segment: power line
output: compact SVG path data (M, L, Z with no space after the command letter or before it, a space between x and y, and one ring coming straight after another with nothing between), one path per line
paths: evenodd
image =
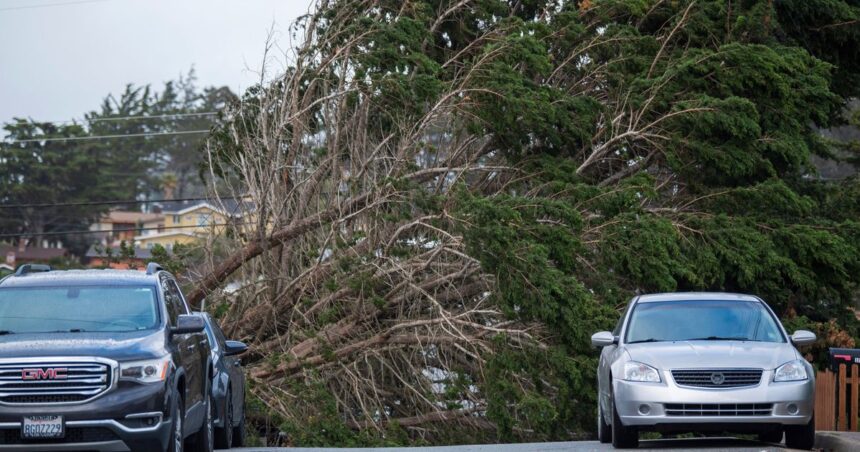
M149 119L185 117L214 116L219 113L216 111L210 111L211 112L187 113L168 114L158 115L143 115L119 117L111 117L87 119L88 122L119 121L125 121L143 119Z
M180 135L209 133L209 130L192 130L190 131L160 132L153 132L130 134L122 134L97 136L63 137L40 138L24 139L5 141L8 144L15 144L35 142L69 141L79 141L103 139L128 138L151 136Z
M170 118L195 117L218 115L218 111L211 111L209 112L185 113L154 115L119 116L117 117L91 118L64 120L62 121L31 121L32 124L66 124L90 122L132 121L139 120ZM5 122L5 124L12 125L20 124L20 122Z
M110 1L108 0L78 0L76 1L60 2L50 3L35 5L26 5L22 6L8 7L0 8L0 11L31 9L50 7L57 6L61 6L81 4L103 2Z
M121 200L99 201L90 201L63 203L18 204L8 204L4 205L0 204L0 209L23 208L69 207L82 206L118 205L125 204L146 204L172 202L203 201L217 201L210 197L189 197L187 198L168 199L156 200ZM237 199L242 198L241 196L222 196L218 199Z
M158 227L117 229L105 231L82 230L62 231L55 231L39 233L20 233L0 234L0 239L15 238L28 238L54 236L77 235L102 234L113 234L121 232L128 232L159 231L179 229L202 229L210 227L251 225L256 223L212 223L204 225L182 226Z

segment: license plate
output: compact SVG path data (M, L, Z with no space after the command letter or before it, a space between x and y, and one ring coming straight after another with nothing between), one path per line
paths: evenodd
M28 439L61 438L64 436L64 428L63 417L58 415L44 415L40 416L28 416L23 418L22 428L21 433L23 438Z

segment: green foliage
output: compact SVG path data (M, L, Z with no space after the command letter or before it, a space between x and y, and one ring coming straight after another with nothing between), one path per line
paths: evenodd
M151 250L151 262L158 262L167 271L175 275L183 275L191 264L201 260L201 249L193 244L183 244L178 242L173 244L169 250L159 244L155 244Z
M449 200L395 176L385 182L412 195L411 201L378 209L376 220L401 223L420 212L444 212L492 282L488 303L520 325L533 325L542 346L503 336L497 337L478 384L496 431L486 437L511 441L570 439L594 433L596 352L588 344L591 333L611 328L628 298L635 293L683 290L737 291L761 295L791 327L814 329L823 339L809 355L819 364L826 345L852 343L860 332L851 304L857 295L860 260L860 181L824 182L817 180L811 157L832 152L818 130L840 123L843 104L859 92L860 6L852 0L779 1L694 1L597 0L582 2L476 0L437 23L437 15L460 2L382 0L364 9L360 2L335 2L320 13L318 33L326 34L334 17L352 18L328 46L358 40L352 69L361 86L350 100L369 99L370 133L384 136L396 125L412 122L453 88L464 101L452 114L487 150L487 161L515 166L514 179L499 178L504 188L489 195L465 176ZM380 445L381 435L348 429L333 397L319 384L294 387L299 402L316 408L307 418L285 421L284 426L301 445ZM359 258L347 257L334 263L346 277L329 277L322 285L328 291L348 287L379 308L385 301ZM224 155L242 152L230 133L253 137L257 124L246 122L216 131ZM241 110L256 118L260 87L247 92ZM336 321L341 313L333 309L318 315L321 324ZM393 243L391 257L408 257L409 247ZM393 432L394 444L414 443L414 437ZM452 376L449 389L456 392L463 383ZM265 89L276 93L287 89L278 82Z

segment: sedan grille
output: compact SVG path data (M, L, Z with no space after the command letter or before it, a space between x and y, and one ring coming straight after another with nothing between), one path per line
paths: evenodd
M0 403L13 404L39 404L70 403L86 401L108 390L111 384L111 366L97 362L63 362L13 362L0 364Z
M704 388L731 388L755 386L760 383L763 371L760 369L692 369L688 370L672 370L672 375L677 385Z
M767 416L771 415L773 408L773 404L665 404L665 412L667 416L715 416L722 417L745 416Z

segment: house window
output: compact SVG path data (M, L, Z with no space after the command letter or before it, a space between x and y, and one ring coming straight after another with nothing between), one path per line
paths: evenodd
M198 226L203 227L209 225L210 219L211 216L207 214L200 214L198 215L197 224Z
M174 224L178 224L181 223L181 216L179 215L173 215L173 222Z

